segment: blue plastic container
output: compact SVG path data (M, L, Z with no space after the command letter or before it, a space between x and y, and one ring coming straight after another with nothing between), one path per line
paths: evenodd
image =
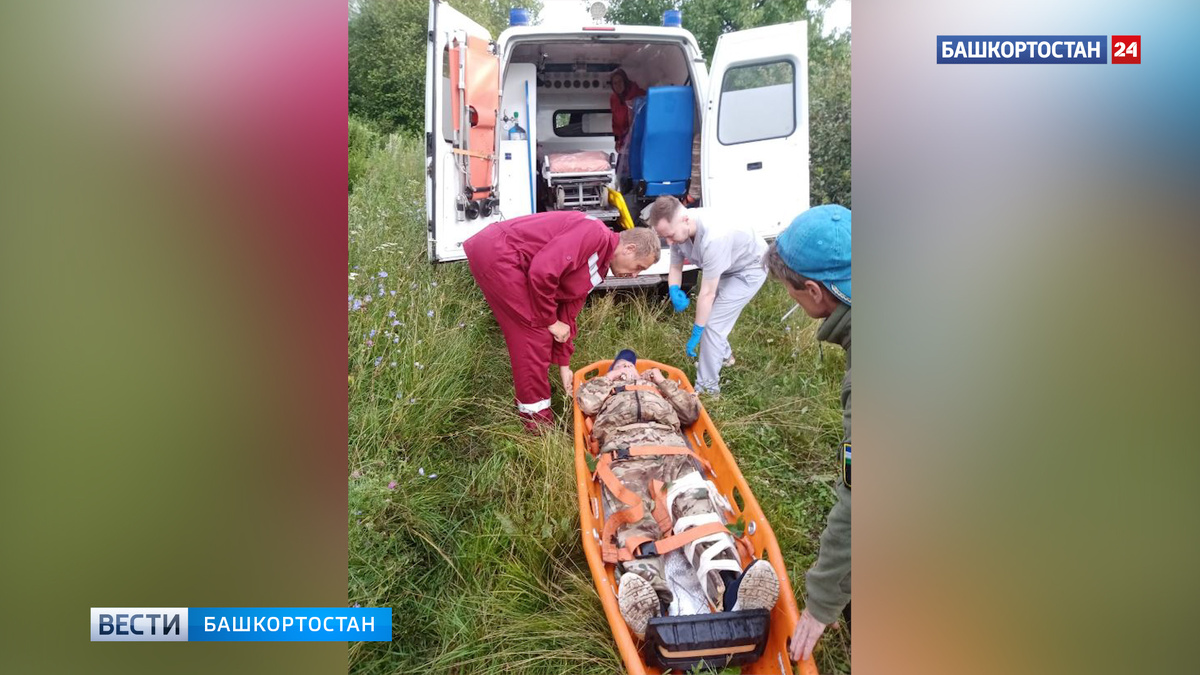
M633 134L630 155L632 180L639 182L640 191L646 196L681 195L686 192L692 172L692 154L695 108L694 89L684 86L650 87L640 110L635 108Z

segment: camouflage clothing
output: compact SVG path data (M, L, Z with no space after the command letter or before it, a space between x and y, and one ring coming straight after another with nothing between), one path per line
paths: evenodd
M653 446L688 447L680 426L693 424L699 418L700 406L695 394L679 388L675 381L664 380L656 384L645 378L619 381L604 377L598 377L583 383L577 393L578 404L585 415L594 416L593 435L604 454L620 447ZM612 472L624 486L642 499L644 515L639 521L621 526L616 532L617 546L624 547L629 539L640 536L658 541L669 533L661 532L652 514L655 505L649 489L654 480L662 481L669 491L672 483L698 470L695 460L688 455L633 457L611 463ZM669 607L673 596L666 579L662 556L657 555L621 563L624 572L633 572L650 581L663 604ZM687 489L674 501L670 513L672 524L685 516L714 513L724 522L725 514L713 504L706 488ZM718 609L722 608L724 584L718 572L712 571L707 584L701 579L701 586L707 589L710 602ZM628 507L604 488L603 492L604 510L608 517ZM715 544L702 542L697 545L689 562L695 570L702 553ZM738 561L731 536L729 549L718 554L716 559ZM658 391L622 390L621 385L655 386Z

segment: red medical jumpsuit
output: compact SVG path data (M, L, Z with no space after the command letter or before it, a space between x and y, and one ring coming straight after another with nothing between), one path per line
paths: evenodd
M589 292L605 278L620 237L598 220L573 210L536 214L491 224L463 243L471 272L493 312L505 337L511 362L518 414L531 429L538 423L551 423L549 364L568 366L577 330L575 319ZM565 343L557 343L548 329L557 320L569 325L570 337Z

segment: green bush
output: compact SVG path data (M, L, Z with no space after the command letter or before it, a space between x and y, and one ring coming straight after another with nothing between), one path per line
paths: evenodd
M348 170L349 178L348 191L352 192L367 169L369 159L372 153L381 146L381 136L368 124L350 115L349 120L348 143Z
M823 42L821 51L814 53L810 66L810 200L813 205L836 203L851 208L851 81L850 36L846 34Z

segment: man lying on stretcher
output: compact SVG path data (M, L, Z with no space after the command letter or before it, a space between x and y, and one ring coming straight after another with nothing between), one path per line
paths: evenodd
M650 619L657 615L772 608L778 598L779 581L770 563L759 559L742 571L734 538L724 526L730 505L699 469L701 464L689 450L681 428L697 421L701 408L695 393L685 391L655 368L638 374L635 353L625 349L617 357L606 375L583 382L576 395L582 413L594 418L592 434L601 449L595 475L602 481L606 522L601 544L605 562L619 564L619 608L631 630L642 639ZM698 584L710 608L689 607L671 590L681 588L680 579L668 579L665 559L674 549L683 553L692 588Z

